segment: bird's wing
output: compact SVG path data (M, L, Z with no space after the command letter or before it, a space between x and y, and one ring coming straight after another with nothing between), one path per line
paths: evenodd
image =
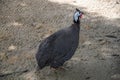
M76 45L77 42L75 42L71 34L69 33L64 33L64 35L59 36L54 42L54 52L53 52L55 56L56 59L66 56L68 53L68 56L70 51L71 53L71 55L73 50L74 52L74 46L76 48L77 43Z
M61 53L57 54L57 55L52 63L52 65L50 66L54 67L58 67L63 65L65 61L70 60L68 59L72 59L71 58L74 54L77 47L78 46L73 46L70 50L66 52L67 51L63 51L63 53Z
M74 43L72 44L68 47L64 47L62 48L66 48L56 53L56 55L55 60L59 60L66 61L70 59L74 54L75 51L77 47L77 43L76 46ZM65 51L65 49L66 49L66 50Z
M63 31L61 30L57 32L56 32L48 37L44 40L43 40L39 46L38 52L40 57L41 56L44 54L44 55L47 54L51 53L50 52L50 50L51 52L55 44L54 43L58 37L62 34L63 34ZM48 53L48 52L49 52L49 53Z
M68 60L71 59L71 58L74 54L76 50L77 46L76 46L72 47L72 48L62 59L63 63L64 62Z
M39 67L42 69L45 65L49 65L51 61L51 56L53 56L52 53L53 53L54 45L54 41L60 36L61 32L62 31L59 31L55 33L48 37L44 40L42 41L39 47L38 51L36 55L36 58L38 62Z
M63 35L58 37L55 41L54 45L55 45L54 49L54 53L55 57L54 55L54 60L52 64L52 66L56 67L61 66L62 66L64 62L70 59L73 55L78 45L78 40L77 40L75 35L73 34L71 33L73 32L67 32L67 35L66 33Z

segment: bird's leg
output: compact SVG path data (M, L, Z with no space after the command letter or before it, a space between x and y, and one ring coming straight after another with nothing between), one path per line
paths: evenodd
M40 73L40 69L39 66L37 66L35 72L36 73Z
M60 66L59 69L60 70L64 71L68 70L68 69L62 66Z
M57 68L50 67L51 70L55 72L57 69Z
M53 74L57 77L56 78L55 80L58 80L59 74L58 75L58 70L59 68L50 67L50 69L55 73Z
M54 73L58 70L56 68L50 67L50 70L48 70L47 75L51 75L49 74Z
M50 69L51 69L55 72L58 70L65 71L69 69L64 68L66 67L61 66L57 68L50 67Z

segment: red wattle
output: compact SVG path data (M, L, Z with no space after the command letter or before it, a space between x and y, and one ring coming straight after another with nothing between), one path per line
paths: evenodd
M82 15L80 15L80 18L82 18Z

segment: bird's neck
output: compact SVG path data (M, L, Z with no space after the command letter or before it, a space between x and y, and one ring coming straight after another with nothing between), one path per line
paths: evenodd
M76 24L80 25L80 20L74 21L76 20L73 20L74 24Z
M80 28L80 24L74 23L73 23L71 27L73 31L74 29L76 33L77 31L79 34Z
M74 22L73 25L75 27L80 28L80 20L76 21L78 22L74 21L72 22Z

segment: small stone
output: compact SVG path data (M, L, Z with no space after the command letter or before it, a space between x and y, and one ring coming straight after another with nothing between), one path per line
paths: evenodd
M8 47L8 51L12 51L17 49L17 47L13 45L12 45Z
M110 77L113 79L120 80L120 74L115 74Z
M24 7L28 5L25 3L20 3L20 5Z
M90 45L93 44L89 41L86 41L82 44L85 45Z
M11 24L11 25L16 26L22 26L22 24L18 22L14 22L12 23Z

